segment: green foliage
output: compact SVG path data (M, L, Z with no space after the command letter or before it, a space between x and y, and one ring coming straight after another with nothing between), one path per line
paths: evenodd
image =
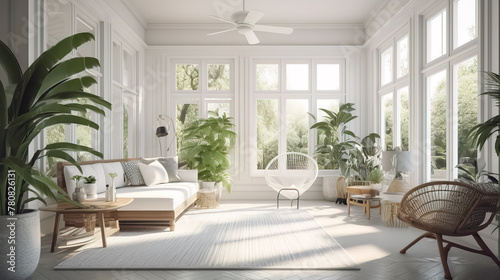
M199 83L199 70L197 64L177 64L176 67L176 74L177 90L197 90Z
M351 178L352 164L350 160L350 151L355 147L357 136L351 131L347 129L346 125L357 117L350 113L355 110L353 102L340 105L338 113L325 109L319 109L326 113L326 115L322 121L316 123L309 128L312 129L317 129L318 133L322 133L324 137L321 142L318 143L315 153L317 157L322 157L325 163L324 168L327 169L340 169L342 174L348 179ZM309 113L312 118L316 120L315 116Z
M456 168L458 168L458 178L473 182L479 182L482 177L486 177L486 179L494 183L498 183L498 180L493 176L498 176L498 174L494 173L484 170L486 164L483 162L479 163L476 159L465 158L467 159L462 159L463 162L457 165Z
M37 160L50 157L68 161L77 166L80 171L82 170L70 152L87 152L99 157L103 157L101 153L91 148L81 145L63 142L59 143L51 143L31 154L29 148L34 139L45 129L62 124L75 124L89 127L96 130L100 127L94 122L77 114L91 112L104 115L104 111L95 105L100 105L110 109L112 104L93 94L85 92L84 89L96 84L96 80L90 76L74 77L80 73L99 65L98 59L88 57L80 57L63 60L70 52L87 42L95 38L91 33L79 33L64 39L45 52L23 73L15 56L5 43L0 42L0 65L4 70L8 80L0 82L0 215L22 213L26 203L33 200L39 200L46 204L44 196L57 200L64 200L84 208L84 206L69 199L64 191L49 177L33 167ZM12 177L12 173L16 177L12 184L8 179ZM33 197L26 199L28 193L32 193ZM79 100L86 101L83 105Z
M279 136L278 132L279 122L279 118L278 103L276 99L264 99L262 100L258 100L257 105L257 169L265 169L267 165L272 159L278 155L278 140Z
M91 176L85 176L81 178L85 181L86 184L92 184L96 182L96 178L94 176L90 175Z
M187 160L187 164L190 169L197 169L199 179L206 182L222 182L223 186L230 192L231 190L232 180L229 171L231 165L230 156L230 150L235 146L236 133L232 131L234 124L232 123L233 118L227 117L225 113L221 116L217 112L209 112L211 117L204 119L200 119L189 124L183 131L184 136L183 141L185 142L181 151L183 158Z
M369 180L368 178L372 171L376 170L380 170L380 166L381 162L380 159L382 150L381 146L376 143L377 139L380 139L380 134L372 133L362 139L360 143L356 145L351 154L351 158L353 169L357 172L356 179L363 181Z
M71 180L74 180L78 186L79 181L83 179L83 176L79 175L73 175L75 176L71 177Z
M470 131L469 137L476 146L480 149L482 149L489 138L496 134L495 149L497 156L500 156L500 135L496 133L500 131L500 115L496 115L482 123L475 125ZM484 83L485 88L486 92L480 94L482 95L489 96L496 100L495 104L498 108L500 105L500 75L492 72L486 72L486 79Z
M372 182L376 184L377 184L381 183L384 178L384 172L379 168L374 168L369 174L367 178L367 180Z

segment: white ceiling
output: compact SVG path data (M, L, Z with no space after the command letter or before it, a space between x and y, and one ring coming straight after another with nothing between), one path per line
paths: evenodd
M388 0L246 0L246 10L254 9L262 11L266 15L258 22L265 24L296 25L319 24L350 25L366 24ZM214 24L220 22L209 17L209 14L229 19L232 13L242 9L242 0L121 0L146 28L153 26L162 26Z

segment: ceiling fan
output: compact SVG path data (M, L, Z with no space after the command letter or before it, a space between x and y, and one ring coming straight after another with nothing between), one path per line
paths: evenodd
M293 32L293 28L288 27L284 27L264 25L260 25L256 24L265 14L263 12L256 10L245 10L245 0L243 0L243 10L233 13L231 17L232 21L227 20L216 16L211 16L211 17L224 22L232 24L234 27L230 29L225 30L207 34L208 35L214 35L223 33L231 31L236 31L241 34L245 36L249 44L257 44L260 42L254 32L255 31L268 32L272 33L285 34L290 34Z

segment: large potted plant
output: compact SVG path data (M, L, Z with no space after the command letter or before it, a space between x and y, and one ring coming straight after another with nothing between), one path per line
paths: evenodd
M32 142L45 129L56 124L78 124L98 129L99 125L74 113L93 111L104 116L104 111L95 105L101 105L107 108L112 108L110 103L95 95L83 91L97 82L93 77L81 75L75 78L75 75L99 65L98 59L87 57L79 57L63 60L72 50L95 38L91 33L81 33L66 38L45 52L30 65L27 70L23 73L18 62L13 53L6 44L0 41L0 65L4 71L7 80L0 81L0 235L2 239L0 246L0 274L3 279L26 279L33 273L37 266L40 254L40 224L38 210L26 209L27 203L36 200L46 203L45 199L64 200L83 207L84 206L69 199L64 191L49 177L35 167L37 160L48 157L57 158L71 162L81 170L76 161L69 152L88 152L102 158L102 154L88 147L70 143L59 143L49 144L33 152L29 151ZM7 243L7 236L15 241ZM77 102L82 99L86 102Z
M369 175L373 170L380 169L382 148L377 142L377 139L380 139L380 135L376 133L372 133L362 139L359 144L357 144L353 150L352 154L353 166L356 172L356 180L363 180L361 181L369 180Z
M222 185L229 192L231 191L232 179L229 173L231 164L230 153L235 144L236 134L233 130L234 125L232 122L233 118L227 116L225 112L220 116L217 110L214 112L209 112L209 117L194 121L183 130L185 144L181 151L182 155L186 159L188 168L198 170L198 177L202 182L207 183L212 186L216 184L219 189L218 196L220 198Z
M340 169L341 174L346 178L350 178L353 170L350 159L350 152L355 146L357 137L352 131L347 128L348 123L358 117L351 113L355 110L353 102L340 105L338 112L331 111L326 109L319 109L326 114L322 121L317 121L317 118L312 114L308 114L317 122L309 129L317 129L318 133L318 144L316 147L315 155L319 165L323 166L324 169ZM326 200L333 201L340 195L338 192L335 184L338 178L331 176L324 176L323 191Z
M483 123L479 123L472 128L470 132L469 137L476 145L480 149L482 149L486 143L492 136L496 137L494 145L497 156L499 156L499 167L500 165L500 113L499 115L494 116L487 120ZM479 95L489 96L494 99L497 107L500 107L500 75L496 73L492 72L486 72L485 80L483 85L485 91ZM500 229L498 232L498 242L499 256L500 254ZM496 220L500 222L500 215L498 212L497 215Z

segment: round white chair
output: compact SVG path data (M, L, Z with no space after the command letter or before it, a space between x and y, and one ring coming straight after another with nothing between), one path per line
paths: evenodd
M293 201L297 199L297 210L299 207L299 199L302 194L309 189L316 179L318 174L318 166L315 160L311 157L305 154L294 152L288 152L277 156L269 162L265 170L265 177L266 183L278 193L277 198L277 208L279 208L279 202L280 194L291 200L291 204L293 207Z

